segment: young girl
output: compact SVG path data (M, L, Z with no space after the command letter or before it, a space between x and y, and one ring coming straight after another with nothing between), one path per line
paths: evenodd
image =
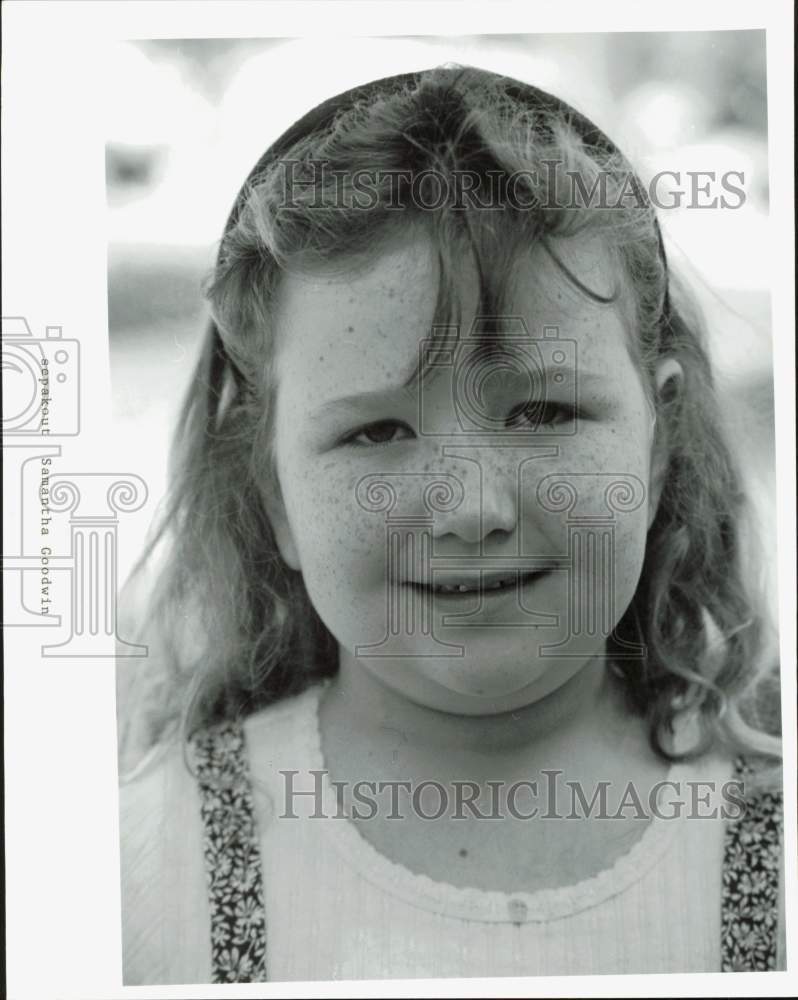
M149 556L162 558L143 638L163 641L163 671L125 717L126 731L145 726L152 749L121 785L125 984L742 970L781 967L778 741L762 722L763 684L775 669L765 617L757 611L753 535L743 530L744 496L719 423L705 344L673 281L648 193L614 144L574 109L529 85L474 69L442 68L378 81L327 101L290 128L262 157L237 196L207 291L213 317L181 417L171 497Z

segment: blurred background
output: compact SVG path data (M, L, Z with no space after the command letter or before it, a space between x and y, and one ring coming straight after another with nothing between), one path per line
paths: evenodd
M744 204L737 209L671 209L660 212L672 264L686 276L707 317L726 410L757 506L766 545L774 552L774 470L768 257L765 247L768 207L765 32L726 32L632 33L335 39L333 44L313 39L182 40L126 42L109 51L107 90L108 295L115 430L132 470L144 476L155 499L164 493L169 436L203 328L204 309L199 283L210 268L227 213L244 178L263 150L289 125L324 98L370 79L452 61L486 67L553 91L587 114L619 144L645 179L663 170L682 171L681 188L690 186L686 171L743 172Z

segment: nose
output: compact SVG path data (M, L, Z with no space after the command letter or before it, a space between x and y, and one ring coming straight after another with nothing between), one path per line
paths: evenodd
M436 541L451 537L471 545L478 545L494 535L498 538L511 534L516 530L518 522L518 479L511 470L499 467L497 463L485 461L476 455L470 456L459 454L448 472L459 480L463 497L460 503L452 510L436 514L433 531Z

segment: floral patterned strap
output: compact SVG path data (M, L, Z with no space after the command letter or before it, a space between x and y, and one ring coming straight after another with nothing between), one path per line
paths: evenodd
M253 808L243 727L237 723L223 723L204 730L194 736L192 742L201 799L201 815L204 828L204 854L210 902L212 977L214 983L266 982L266 931L260 855Z
M745 800L746 811L739 819L729 822L726 829L722 881L722 957L721 972L774 970L776 966L779 914L782 802L781 793L761 793ZM735 760L735 779L744 782L752 769L742 757Z

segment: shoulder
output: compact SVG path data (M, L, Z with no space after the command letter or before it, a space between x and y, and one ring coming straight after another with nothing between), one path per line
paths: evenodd
M182 745L177 741L156 745L135 770L121 778L119 796L123 969L125 985L196 981L202 981L207 913L199 797L195 779L185 764Z
M280 813L285 793L285 783L294 775L323 767L318 725L318 704L325 687L324 682L312 686L299 694L282 699L246 717L242 728L246 749L249 782L253 795L253 806L256 822L261 831L269 830L276 813Z
M221 722L199 731L186 749L177 740L157 745L120 783L120 820L123 951L123 980L125 985L211 982L211 921L206 854L214 850L204 810L210 802L233 810L232 816L248 817L253 806L257 824L267 824L271 813L272 789L281 769L304 766L302 754L313 744L319 688L311 688L299 695L281 700L237 722ZM217 794L229 778L234 779L228 793ZM228 844L231 830L225 827L222 844ZM253 802L249 801L250 786L255 793Z
M247 717L242 725L252 767L259 772L284 767L294 767L299 762L303 763L316 755L319 740L317 707L324 688L324 683L312 686L301 693L281 700Z
M180 742L175 739L156 744L135 768L120 777L119 796L121 841L129 860L150 855L156 839L153 835L163 830L173 814L184 811L186 802L195 795L195 781L185 761Z
M724 969L728 971L749 970L767 971L784 968L785 946L783 827L783 800L780 770L769 760L738 756L734 763L734 781L738 788L740 811L727 825L724 849L723 884L723 909Z

